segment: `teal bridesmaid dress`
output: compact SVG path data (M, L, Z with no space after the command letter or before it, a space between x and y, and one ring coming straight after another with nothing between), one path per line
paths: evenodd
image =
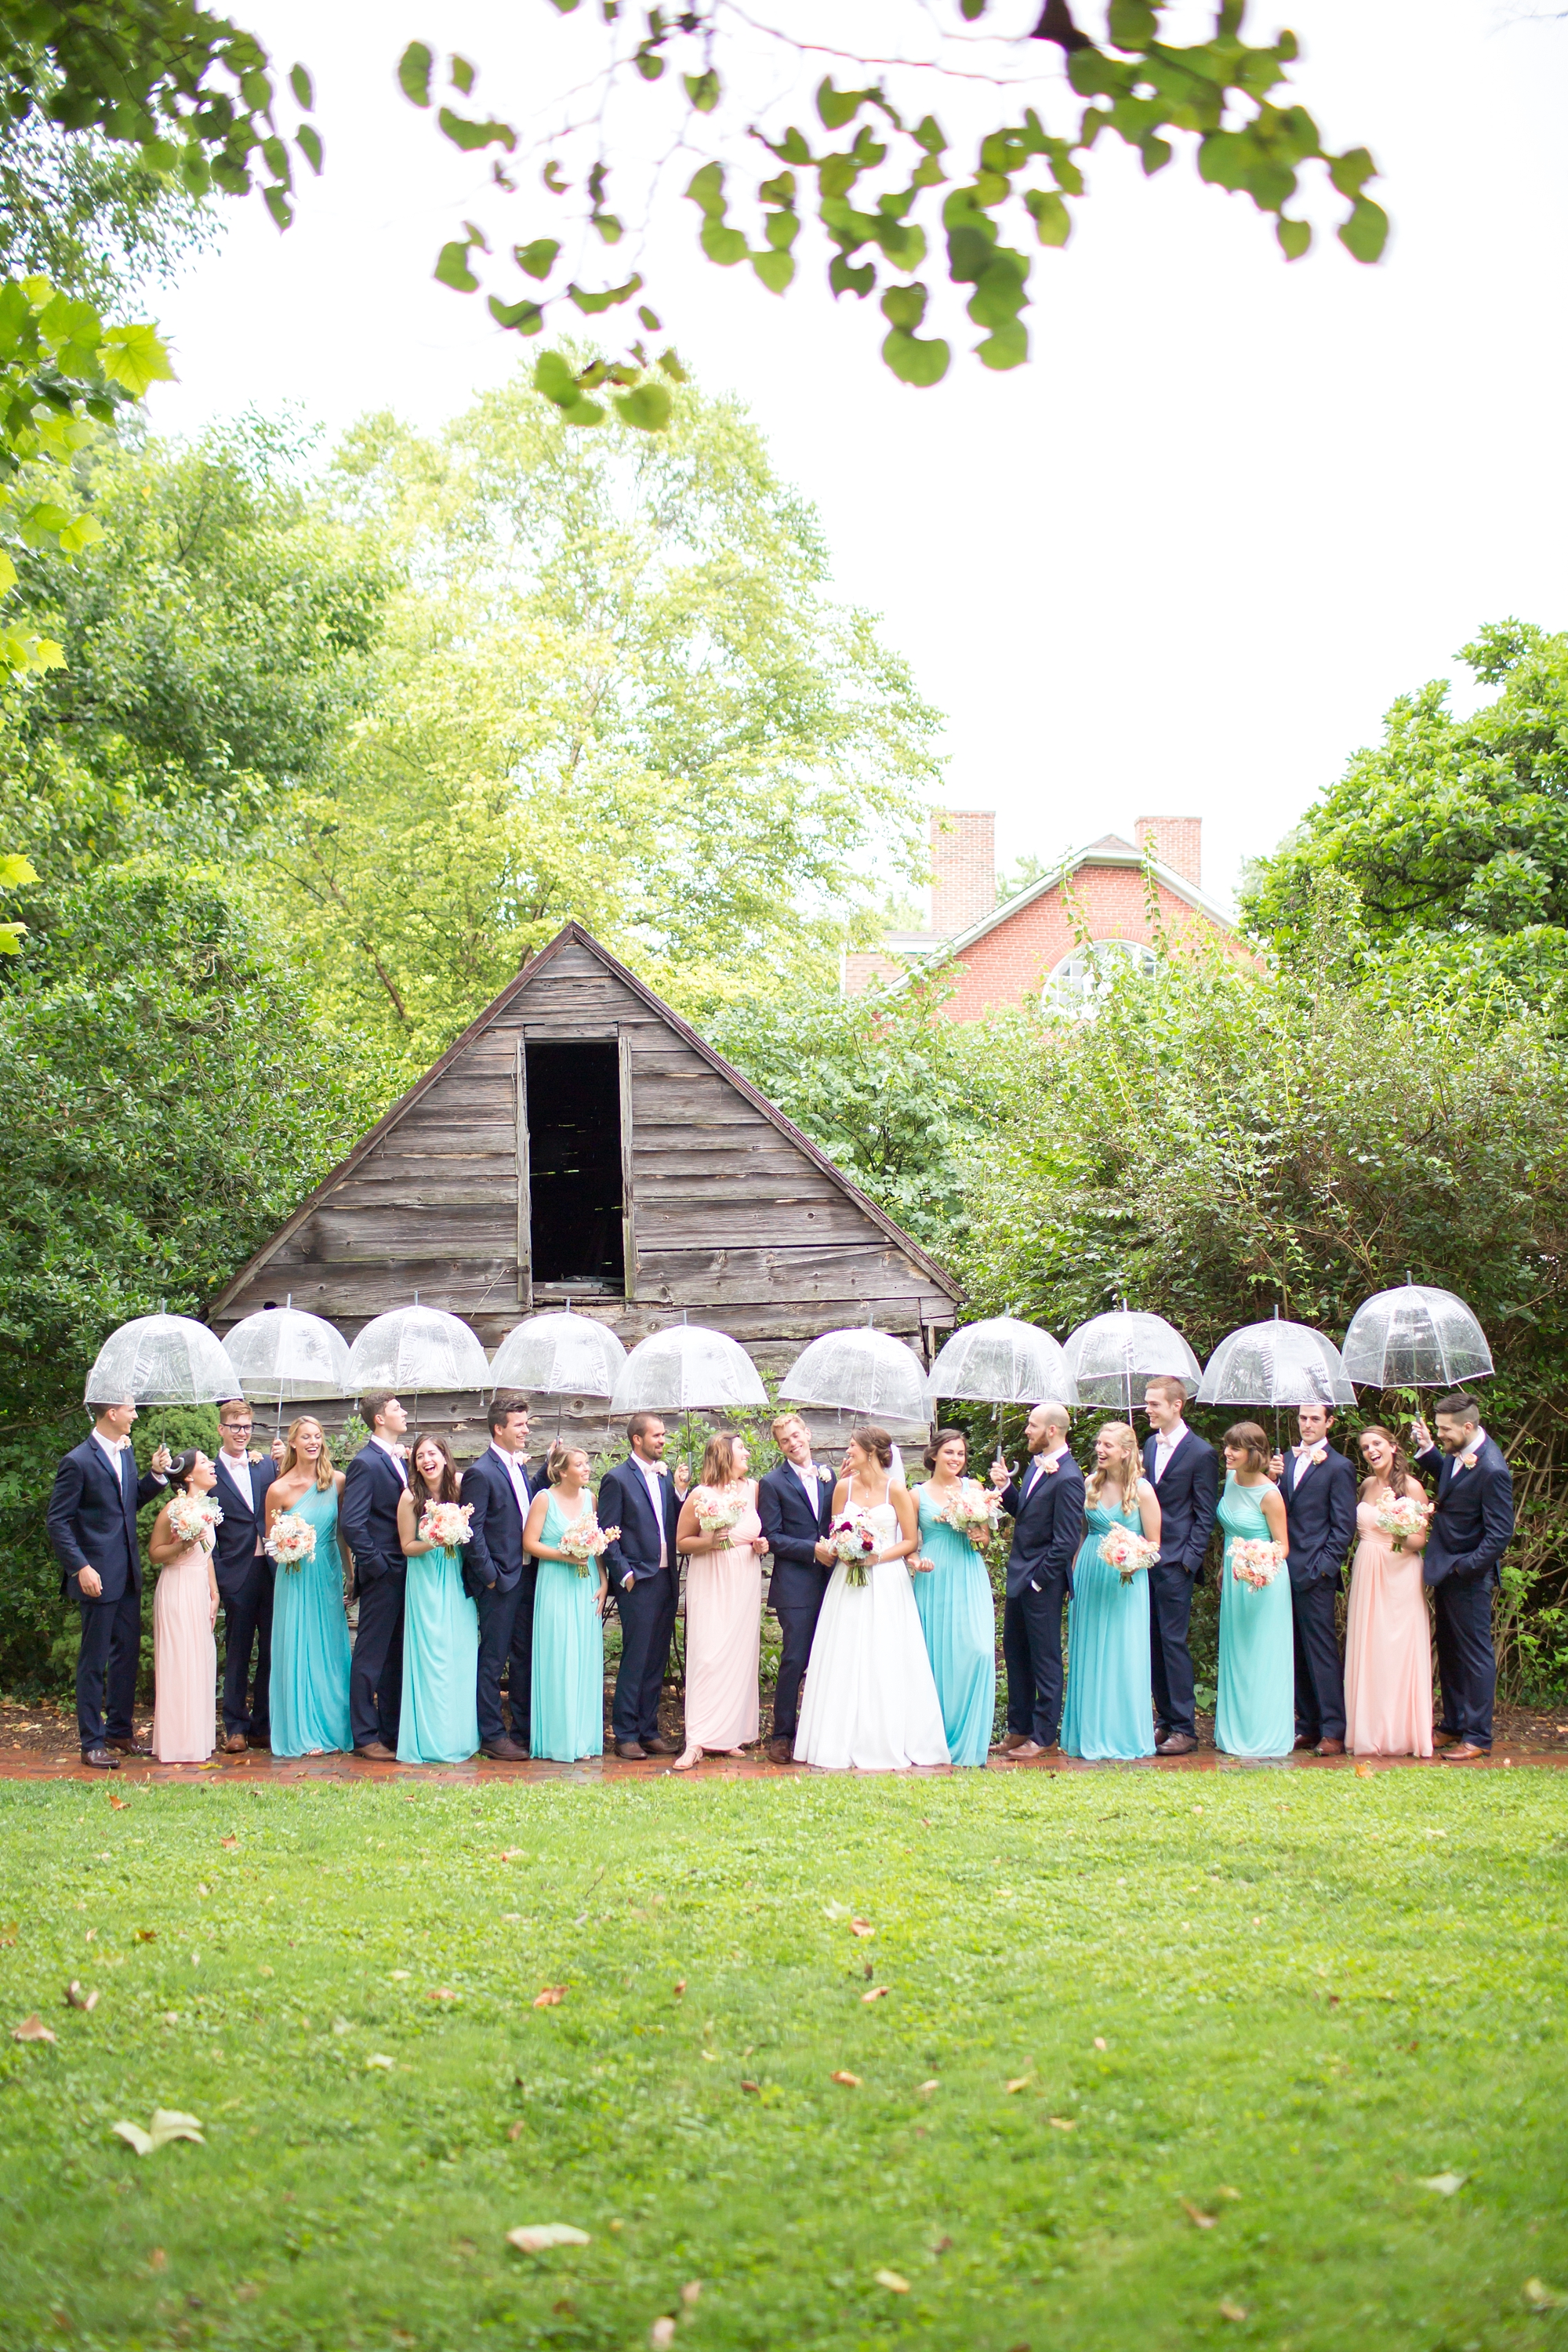
M335 1488L310 1488L289 1508L316 1528L316 1551L295 1570L279 1566L275 1572L269 1686L271 1753L282 1757L348 1750L352 1747L349 1699L352 1645L345 1616L343 1572L337 1535L338 1507Z
M913 1575L910 1580L938 1695L951 1760L955 1766L984 1767L994 1727L996 1681L994 1601L984 1560L967 1538L938 1517L929 1484L916 1489L921 1554L933 1561L931 1572Z
M585 1575L567 1562L541 1559L535 1588L530 1744L532 1757L568 1762L604 1753L604 1636L597 1599L600 1578L599 1563L591 1562ZM539 1539L548 1546L559 1546L568 1523L552 1491Z
M1271 1539L1259 1498L1264 1488L1242 1488L1229 1474L1218 1503L1218 1517L1226 1538L1221 1585L1215 1745L1226 1753L1243 1758L1281 1758L1292 1753L1295 1737L1293 1621L1288 1568L1282 1567L1269 1584L1258 1590L1237 1580L1231 1571L1231 1549L1236 1540Z
M1140 1570L1128 1583L1100 1556L1100 1539L1117 1525L1142 1533L1142 1515L1136 1503L1119 1511L1091 1505L1086 1514L1086 1534L1075 1560L1068 1630L1068 1655L1060 1741L1062 1751L1090 1760L1132 1760L1154 1754L1148 1574Z
M468 1760L478 1750L477 1680L479 1633L477 1606L463 1587L461 1549L441 1547L406 1559L402 1703L397 1747L400 1762L448 1763Z

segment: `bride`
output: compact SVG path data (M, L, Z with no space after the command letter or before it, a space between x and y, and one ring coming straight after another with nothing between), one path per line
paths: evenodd
M851 1517L866 1526L876 1544L862 1584L850 1584L846 1564L838 1563L826 1590L813 1642L795 1752L796 1759L823 1768L891 1770L950 1761L942 1713L907 1562L919 1547L918 1512L907 1487L891 1483L892 1444L886 1432L865 1427L850 1437L833 1501L833 1520Z

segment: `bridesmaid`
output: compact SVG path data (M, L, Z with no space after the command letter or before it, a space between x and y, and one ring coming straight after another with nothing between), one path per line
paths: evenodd
M1227 1477L1218 1503L1218 1517L1226 1539L1222 1570L1215 1745L1225 1752L1243 1758L1284 1758L1292 1752L1295 1741L1293 1623L1288 1572L1283 1564L1268 1584L1256 1589L1237 1578L1232 1569L1232 1550L1238 1540L1273 1541L1288 1555L1289 1540L1283 1499L1266 1474L1271 1449L1261 1427L1245 1422L1228 1430L1223 1442Z
M539 1562L533 1613L531 1752L533 1758L570 1762L604 1753L604 1647L602 1613L608 1580L601 1561L591 1559L582 1567L561 1547L569 1529L596 1527L588 1454L581 1448L552 1449L546 1466L547 1486L534 1496L523 1531L523 1549Z
M1086 1482L1086 1534L1075 1560L1068 1612L1068 1662L1060 1743L1063 1751L1090 1760L1129 1760L1154 1754L1148 1575L1141 1570L1128 1581L1101 1557L1100 1543L1118 1526L1159 1543L1162 1518L1155 1489L1143 1475L1137 1434L1129 1423L1110 1423L1095 1437L1096 1466Z
M1347 1715L1346 1747L1358 1755L1408 1755L1429 1759L1433 1753L1432 1660L1430 1632L1420 1555L1427 1540L1428 1527L1397 1539L1377 1527L1377 1512L1399 1496L1428 1506L1428 1500L1394 1434L1381 1424L1363 1431L1359 1444L1370 1475L1363 1484L1357 1516L1359 1540L1353 1560L1348 1612L1345 1675Z
M922 1558L930 1572L911 1574L911 1583L941 1705L951 1760L956 1766L984 1767L993 1730L995 1703L995 1604L983 1551L941 1516L966 1488L980 1496L984 1490L966 1475L967 1444L963 1431L941 1428L923 1456L931 1476L915 1492Z
M343 1566L338 1542L338 1509L344 1475L332 1466L321 1423L305 1415L291 1423L276 1480L268 1491L265 1516L268 1537L279 1516L287 1512L308 1520L316 1532L315 1552L295 1568L278 1565L274 1585L272 1688L276 1693L272 1753L282 1757L347 1751L352 1746L348 1692L353 1651L344 1612Z
M406 1579L401 1713L397 1746L397 1759L407 1762L461 1762L472 1757L479 1748L477 1691L479 1633L477 1606L463 1586L461 1548L438 1547L418 1539L418 1524L427 1503L458 1501L460 1479L444 1440L428 1434L418 1439L412 1448L406 1489L399 1500L397 1517L402 1549L410 1564Z
M216 1741L216 1649L214 1631L219 1602L210 1542L188 1544L173 1530L169 1505L183 1495L201 1496L212 1494L217 1479L212 1460L195 1448L179 1455L167 1473L171 1496L158 1513L148 1545L149 1558L160 1570L153 1600L155 1705L151 1752L161 1762L198 1763L213 1755Z
M673 1769L688 1770L707 1752L731 1752L756 1741L760 1732L759 1678L762 1594L761 1559L767 1549L756 1507L757 1483L748 1478L749 1456L741 1438L720 1432L707 1442L700 1483L682 1502L676 1546L689 1559L686 1588L686 1745ZM702 1530L699 1517L704 1505L716 1500L737 1513L731 1527Z

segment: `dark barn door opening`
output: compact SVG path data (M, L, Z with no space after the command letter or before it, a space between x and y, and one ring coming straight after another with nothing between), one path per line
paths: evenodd
M525 1047L531 1270L534 1286L572 1283L623 1291L625 1281L619 1061L616 1043L528 1044Z

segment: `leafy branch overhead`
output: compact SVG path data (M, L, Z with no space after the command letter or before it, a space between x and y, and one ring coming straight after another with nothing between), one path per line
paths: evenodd
M616 0L600 0L599 21L579 36L596 49L588 85L598 96L581 119L542 134L470 109L478 69L459 55L447 59L443 97L435 50L414 41L398 67L402 89L465 153L494 147L493 184L516 197L522 166L545 157L537 177L554 217L510 245L510 259L526 284L490 286L489 310L502 328L534 336L549 322L630 304L647 290L639 268L594 267L594 256L627 239L627 224L612 202L611 169L665 125L674 99L672 151L698 159L684 185L703 254L721 268L744 265L781 297L797 277L797 243L807 221L821 233L832 293L878 300L888 327L881 355L898 378L920 387L941 382L952 359L948 337L932 330L931 310L956 293L979 337L973 353L989 368L1006 371L1026 361L1034 250L1064 247L1087 190L1082 160L1106 131L1135 149L1147 176L1164 169L1180 138L1193 148L1200 177L1269 214L1287 259L1306 254L1314 231L1299 208L1304 167L1319 165L1345 207L1335 233L1356 261L1375 262L1386 242L1388 217L1365 191L1376 170L1368 150L1330 151L1306 108L1281 100L1299 44L1289 31L1258 45L1243 38L1244 0L1223 0L1207 39L1182 46L1161 37L1164 0L1110 0L1100 39L1078 25L1066 0L1048 0L1030 31L988 38L1008 69L977 77L953 53L974 54L955 19L942 56L898 61L951 84L991 79L1005 119L980 132L963 158L935 113L896 105L884 79L841 89L830 73L815 89L815 123L759 127L737 89L759 54L794 48L803 61L812 45L721 0L647 11L641 34ZM615 363L598 362L593 383L543 360L535 382L573 423L596 424L605 411L590 395L608 377L626 421L658 427L669 414L660 373L678 377L678 362L633 339ZM486 229L471 221L440 251L435 276L458 291L479 291L490 281L475 260L497 258ZM1052 131L1020 86L1065 76L1072 118ZM989 0L956 0L958 17L971 25L986 16ZM636 315L646 335L659 334L658 312L641 300ZM615 99L636 100L642 121L609 114ZM559 16L575 15L580 0L549 0ZM650 226L658 173L639 211ZM740 163L750 142L767 160ZM651 94L672 68L675 83Z

